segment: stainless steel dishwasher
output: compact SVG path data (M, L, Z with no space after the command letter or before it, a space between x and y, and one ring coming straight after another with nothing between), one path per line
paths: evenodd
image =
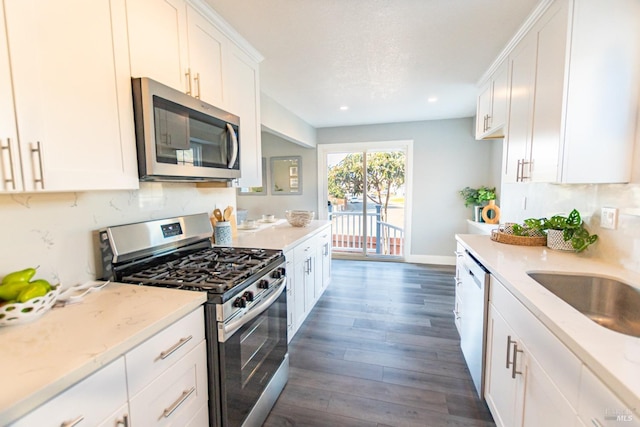
M461 304L459 312L461 326L460 330L461 348L478 394L482 399L484 390L484 374L486 339L486 330L489 282L489 274L482 264L475 259L469 252L465 250L460 260L463 266L460 270Z

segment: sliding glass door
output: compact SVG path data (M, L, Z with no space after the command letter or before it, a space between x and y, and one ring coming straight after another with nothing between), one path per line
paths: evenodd
M319 149L323 156L320 163L323 167L320 182L324 183L321 193L326 196L326 218L332 220L333 240L333 253L338 257L377 257L402 259L405 254L407 223L407 146L400 144L387 143L384 147L376 147L372 144L358 145L335 145Z

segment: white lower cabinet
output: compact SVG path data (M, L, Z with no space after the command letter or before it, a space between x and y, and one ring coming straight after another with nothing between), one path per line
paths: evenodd
M497 425L505 427L536 426L552 427L581 426L600 427L625 425L639 427L640 423L636 414L617 397L603 383L504 286L492 276L491 280L487 338L487 350L485 398Z
M615 426L636 427L640 427L640 419L636 411L634 412L611 392L586 366L583 365L580 389L580 400L578 408L578 413L580 420L584 425L600 427Z
M331 266L331 226L320 229L284 253L287 260L287 285L288 341L290 341L315 305L330 282Z
M131 397L130 403L131 421L131 426L180 426L187 425L197 412L206 408L208 399L207 386L207 373L206 350L205 342L201 341L197 346L149 384L139 393ZM208 423L198 424L203 427L209 424Z
M204 330L204 313L201 307L149 339L125 355L132 426L185 426L202 410L207 410L208 395L206 349ZM208 425L208 421L202 424L189 424L204 426Z
M124 358L120 357L109 365L74 385L9 426L14 427L54 427L78 425L97 426L127 426L128 418L127 389Z
M332 234L330 228L319 234L317 238L317 252L316 257L318 265L316 269L316 283L317 295L316 300L322 294L330 282L331 280L331 266L332 244Z
M574 426L577 422L576 411L580 378L581 362L516 299L499 281L492 277L491 282L489 314L488 318L486 383L485 397L497 425L506 427L529 426Z
M45 427L76 426L121 427L174 426L209 427L206 341L204 335L204 311L201 307L174 323L98 371L63 392L12 424L11 427Z

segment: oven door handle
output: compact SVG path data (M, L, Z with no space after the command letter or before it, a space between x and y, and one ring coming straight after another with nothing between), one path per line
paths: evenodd
M264 300L259 302L259 305L253 307L248 313L237 319L227 324L221 323L219 325L218 342L224 342L243 326L261 314L272 305L273 302L277 300L286 288L286 277L281 280L281 284L275 292Z

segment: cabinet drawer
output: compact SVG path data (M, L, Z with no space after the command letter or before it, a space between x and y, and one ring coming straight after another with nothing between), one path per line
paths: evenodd
M298 244L293 250L294 251L295 263L300 262L305 260L315 253L316 243L316 236L313 236Z
M125 404L125 411L120 415L126 415L127 390L124 360L120 358L63 392L24 417L15 422L11 427L58 427L79 419L83 418L79 426L98 426Z
M490 300L499 310L507 322L521 338L529 350L535 357L571 405L576 409L578 401L581 361L550 331L495 278L491 275Z
M620 400L587 368L583 365L582 372L582 377L580 387L580 399L578 409L578 414L583 423L588 426L593 426L604 427L611 426L640 427L640 409L633 413L631 408Z
M205 341L201 341L198 345L169 369L153 381L138 394L132 397L130 401L131 424L138 427L153 426L186 426L208 401L207 380L206 346Z
M155 378L204 340L204 311L201 307L152 337L125 355L129 391L130 395L135 395Z

